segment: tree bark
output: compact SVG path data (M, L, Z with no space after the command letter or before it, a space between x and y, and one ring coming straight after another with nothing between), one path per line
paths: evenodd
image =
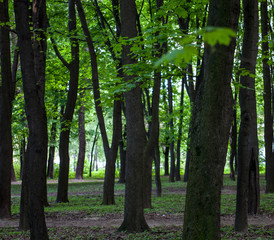
M68 67L70 74L69 89L68 93L66 106L65 111L62 117L61 126L61 130L59 142L59 147L60 163L58 185L57 197L56 202L68 202L68 181L70 160L69 155L69 143L70 127L73 116L74 111L77 98L78 85L79 75L79 45L77 37L76 29L77 29L76 25L75 0L69 0L69 19L68 26L70 35L71 47L71 53L72 59L70 63L64 62L63 61L64 65Z
M244 33L242 55L240 69L248 71L248 75L240 75L240 83L244 87L240 88L239 99L241 110L241 119L238 144L238 167L237 190L236 211L235 226L235 230L242 232L247 231L248 225L247 215L249 211L251 213L256 213L259 206L259 193L258 148L257 125L256 100L255 97L255 80L254 78L258 47L257 49L258 35L258 0L253 0L251 1L243 0L244 18Z
M167 142L164 148L164 158L165 156L164 163L164 167L165 171L164 176L169 176L169 146L167 144ZM167 140L168 142L168 139Z
M234 103L233 116L233 121L231 129L230 144L230 157L229 161L230 167L230 179L233 181L235 181L235 173L236 167L234 168L234 161L236 166L237 159L237 108L236 110L237 103L236 105L237 98L237 94L235 93Z
M126 175L126 153L125 146L124 142L126 142L126 127L125 125L124 133L120 138L119 148L120 156L120 170L119 183L125 183L126 181L125 177Z
M179 117L179 127L177 143L176 156L176 170L175 175L176 181L180 181L181 179L180 173L181 159L181 143L182 137L183 119L184 101L184 84L186 75L182 77L181 94Z
M267 10L267 1L263 1L265 2L261 2L261 28L263 43L262 41L263 63L263 67L264 89L264 125L265 123L264 132L265 148L266 170L266 193L274 193L274 146L272 151L273 127L273 122L271 114L271 81L270 66L268 65L268 61L270 57L269 47L268 42L268 23L269 25Z
M83 173L85 157L86 145L85 126L85 107L86 106L82 105L79 110L79 118L78 122L79 134L79 149L77 165L76 169L76 173L75 178L78 179L83 179Z
M97 125L95 133L93 142L90 155L90 164L89 175L91 178L91 173L93 169L94 171L94 165L95 161L94 152L95 145L98 139L98 133L97 135L98 126L100 125Z
M45 197L45 189L47 148L48 139L47 130L47 120L44 102L45 84L45 65L46 43L46 39L44 34L46 29L46 5L45 1L33 1L31 6L32 12L32 21L34 30L39 29L44 31L34 31L35 35L31 33L30 28L29 1L15 1L14 4L16 24L16 28L18 35L18 41L21 59L21 67L23 82L25 105L29 129L29 134L26 157L24 162L25 170L23 177L28 177L24 180L23 178L22 189L26 187L28 191L25 199L21 199L21 201L27 200L27 202L21 202L21 205L27 206L27 209L20 209L28 212L28 217L31 239L48 239L48 236L44 213Z
M8 2L9 1L5 0L0 2L0 68L0 125L0 219L5 218L11 218L11 181L12 159L12 143L11 128L12 106L12 85L11 64L10 47L9 28L9 24Z
M192 123L190 123L188 134L187 147L186 161L185 166L184 178L184 182L187 182L189 177L189 171L190 157L191 153L190 155L190 141L191 137L190 139L192 129L191 126Z
M159 147L159 102L160 96L161 80L161 76L160 72L156 71L154 75L154 81L152 97L151 118L150 126L149 131L149 138L145 148L144 155L145 162L144 169L144 205L145 208L152 208L151 200L152 186L152 167L153 159L157 150ZM159 183L159 169L154 169L158 171L157 175L158 175L157 181L158 179L158 188L160 187ZM156 161L159 161L159 159L156 159ZM157 162L156 164L157 167Z
M160 172L160 154L159 145L159 141L158 139L158 144L156 144L155 151L154 161L155 167L155 177L156 191L156 195L157 197L161 197L162 193L162 188Z
M204 70L203 79L197 93L193 113L193 129L191 139L191 155L190 170L186 198L183 234L183 239L220 239L220 207L222 180L227 151L229 132L232 120L232 110L233 102L231 86L230 85L232 74L235 44L235 39L233 39L229 46L219 45L212 47L206 44L204 58ZM211 0L209 6L208 26L225 27L237 29L240 4L239 0L222 0L224 1Z
M149 229L149 228L144 217L144 210L143 200L144 194L143 190L144 182L143 184L144 162L144 152L146 144L146 136L141 95L141 89L137 82L136 85L133 89L125 93L126 114L127 134L127 154L126 159L127 163L126 170L125 208L124 209L124 219L122 224L119 229L120 231L141 232ZM136 5L134 0L120 0L121 28L122 37L129 39L133 38L137 36L137 31L136 27L137 15ZM130 64L136 63L136 59L133 58L131 52L131 44L123 45L122 56L123 66ZM135 76L125 74L124 78L126 82L133 81Z
M23 136L23 138L20 143L20 180L24 179L23 178L23 165L25 157L26 151L26 143L25 136Z
M48 164L47 177L51 179L55 178L54 177L54 160L55 152L56 136L57 126L56 120L57 122L57 117L54 117L52 124L50 134L51 132L50 141L49 151Z
M175 163L174 144L174 123L172 113L173 115L173 102L172 85L171 78L169 78L168 81L168 95L169 111L169 115L170 119L169 126L171 134L170 145L169 149L170 151L170 169L169 178L169 182L175 182Z

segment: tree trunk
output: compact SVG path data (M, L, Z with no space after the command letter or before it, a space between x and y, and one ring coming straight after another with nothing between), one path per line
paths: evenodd
M192 119L193 123L193 129L191 139L191 155L190 170L186 197L183 234L183 239L216 239L220 239L220 207L222 180L227 151L229 132L232 120L232 111L233 101L230 83L232 74L235 44L235 39L233 39L229 46L219 45L212 47L206 44L204 58L204 77L198 90L193 111L194 115ZM240 4L239 0L222 0L224 1L211 0L209 6L209 11L208 26L225 27L237 29Z
M69 154L69 143L70 127L73 116L74 111L77 98L78 85L79 75L79 45L76 30L76 21L75 0L69 0L69 19L68 26L70 34L71 49L71 53L72 59L69 65L66 61L64 64L68 67L70 74L69 88L68 93L66 106L65 111L62 117L61 130L59 144L60 165L59 172L58 186L57 197L56 202L68 202L68 181L70 161Z
M184 87L185 77L187 76L183 76L181 86L181 95L179 117L179 127L177 143L176 156L176 171L175 173L176 181L180 181L181 180L180 171L181 152L181 145L182 133L183 121L183 117L184 99Z
M21 67L23 82L26 112L29 129L29 136L26 157L24 162L26 172L23 177L28 176L25 183L28 190L27 192L29 196L25 196L28 200L24 204L27 208L31 239L48 239L48 236L44 213L45 197L45 190L47 147L48 142L47 129L47 120L44 102L45 84L45 65L46 39L44 34L46 29L46 5L45 1L36 1L32 2L32 20L35 36L32 34L29 27L30 16L29 5L29 1L15 1L14 4L16 23L16 28L18 35L18 39L21 61ZM37 28L41 31L35 31Z
M113 115L113 130L111 148L109 144L105 124L105 122L103 114L103 110L101 105L99 81L98 77L97 58L93 43L88 27L84 11L80 0L76 0L77 8L83 31L85 35L89 51L91 62L92 77L93 91L95 104L95 108L99 124L106 160L106 165L104 182L103 195L103 203L101 204L108 205L115 204L114 197L115 168L115 163L117 155L120 135L122 130L121 127L121 104L120 100L114 100Z
M185 86L189 97L191 109L191 113L192 111L193 112L193 106L196 95L197 90L199 85L202 80L203 72L202 74L203 69L203 65L200 66L200 59L197 64L197 68L199 68L201 69L196 81L196 88L194 87L193 70L192 65L190 64L188 64L188 81L185 81ZM190 150L190 142L192 130L193 126L192 128L193 121L191 120L189 124L188 134L187 147L186 152L187 150L185 169L184 178L184 182L186 182L188 181L189 171L189 166L191 157ZM192 113L192 117L193 117L193 113Z
M144 123L143 110L141 96L141 89L137 82L136 85L133 89L125 93L126 114L127 136L127 154L126 159L127 163L126 170L125 208L124 209L124 219L122 224L119 229L120 231L139 232L150 229L149 228L144 217L144 211L143 200L144 194L143 190L144 156L144 152L146 141L146 135ZM130 39L137 36L136 22L137 18L137 12L135 2L134 0L121 0L120 5L122 36ZM123 65L136 63L136 59L132 58L131 51L131 45L123 45L122 55ZM124 78L126 82L131 82L135 76L125 74Z
M190 139L192 129L191 126L192 122L191 124L192 121L191 120L188 133L187 148L186 160L185 167L184 178L184 182L187 182L189 177L189 171L190 157L191 153L190 155L190 141L191 137Z
M168 81L168 94L169 112L170 120L169 125L171 134L170 145L170 149L169 147L170 153L170 167L169 182L175 182L175 163L174 144L174 123L172 115L173 113L173 108L172 85L171 78L169 78Z
M57 119L56 116L53 120L51 128L50 144L49 151L48 164L47 177L51 179L55 178L54 177L54 159L55 153L56 135L57 128L56 123Z
M126 150L123 148L125 148L124 143L125 140L126 142L126 127L125 125L124 133L122 136L121 134L119 146L120 156L120 170L119 183L125 183L126 181L125 177L126 173Z
M12 144L11 127L12 105L12 98L11 93L12 83L10 49L9 27L8 0L0 1L0 64L0 104L0 218L11 218L11 181L12 159Z
M240 88L239 99L241 110L241 119L238 144L238 168L237 191L236 209L235 230L240 232L247 231L248 225L247 216L248 212L252 213L256 213L259 205L258 164L258 149L257 126L256 101L255 96L255 81L254 77L256 64L257 54L258 30L258 1L256 0L251 1L243 0L244 18L244 33L242 55L240 69L244 69L244 71L248 71L249 75L242 75L240 78L240 83L244 87Z
M161 73L157 71L154 74L154 81L152 97L151 118L150 126L149 131L149 139L145 149L144 156L145 160L144 169L144 207L147 208L152 208L151 200L152 186L152 167L153 159L157 150L159 147L159 101L160 97L161 79ZM154 169L158 171L158 180L158 187L160 187L159 185L159 169ZM161 161L158 159L156 159L156 161ZM157 166L158 163L156 163L157 168L159 165ZM161 191L160 188L159 191Z
M23 178L23 165L25 157L26 151L26 143L25 136L23 136L23 138L20 143L20 180L24 179Z
M237 95L235 92L234 104L233 115L233 121L231 129L230 146L230 157L229 161L230 167L230 179L233 181L235 181L235 174L234 161L235 159L235 164L236 166L237 158L237 111L236 107Z
M114 195L115 172L115 162L117 157L119 142L120 137L122 129L121 118L121 102L116 100L114 100L113 119L113 125L112 144L110 150L106 156L106 171L104 180L103 199L103 203L101 204L108 205L115 204Z
M114 191L115 169L115 165L116 159L118 152L118 147L120 143L120 135L117 139L118 134L122 134L121 110L122 105L121 101L114 101L113 123L113 134L112 145L109 151L111 152L105 152L106 158L106 171L104 183L103 198L103 204L109 205L110 204L114 204ZM113 50L113 47L111 46L111 42L107 36L106 44L108 47L114 62L117 62L116 68L119 78L122 78L123 76L121 57L117 57ZM113 16L115 20L116 26L116 35L118 39L120 36L120 31L119 6L119 1L112 1ZM102 29L105 30L106 28L105 23L105 19L99 7L97 0L94 0L95 4L96 10L99 16ZM103 123L103 118L101 117L99 112L97 110L98 118L101 118ZM119 98L122 96L114 96ZM98 85L98 91L99 89L99 83ZM99 110L99 106L97 109Z
M162 192L162 188L160 172L160 156L159 145L159 141L158 139L158 144L156 144L155 151L154 161L155 167L155 177L156 189L156 193L157 197L161 197Z
M164 156L165 158L164 163L164 167L165 171L164 176L169 176L169 147L166 143L166 145L164 149Z
M83 173L85 157L86 146L85 127L85 107L86 106L82 105L79 110L79 125L78 123L79 129L79 149L77 165L75 178L78 179L83 179Z
M98 139L98 133L97 135L98 127L100 125L97 125L95 133L93 142L91 150L90 160L90 164L89 175L91 178L91 173L93 169L94 171L94 165L95 161L94 152L95 145Z
M264 125L265 123L264 132L265 148L266 170L266 193L274 193L274 146L272 151L273 127L273 122L271 114L271 82L270 67L268 64L268 60L270 59L270 55L268 43L269 42L268 35L268 24L269 24L267 12L267 1L263 1L265 2L261 2L261 29L263 42L262 43L262 50L264 58L263 59L263 67L264 89Z
M21 177L22 181L21 188L20 209L19 228L19 229L24 230L29 230L30 226L28 214L28 203L29 189L27 181L28 182L27 177L28 179L28 175L27 173L29 172L28 167L28 161L23 160L21 167ZM27 151L24 155L24 159L27 159Z

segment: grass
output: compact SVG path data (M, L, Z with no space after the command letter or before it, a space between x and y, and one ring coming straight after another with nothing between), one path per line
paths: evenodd
M162 183L163 193L161 197L152 196L153 209L145 209L146 216L153 217L160 216L178 220L176 225L165 225L152 227L150 232L130 234L117 232L118 226L113 227L97 226L87 227L65 226L49 227L49 233L50 239L181 239L182 229L182 220L184 209L186 183L180 181L170 184L167 177L162 177ZM75 219L76 222L80 219L96 217L100 218L109 219L117 215L122 217L124 209L124 184L115 184L115 205L107 206L101 206L103 185L102 178L92 182L77 182L69 183L69 203L55 203L56 197L57 183L48 183L48 199L50 206L45 208L45 214L48 219ZM273 227L261 226L250 226L249 231L243 234L235 233L232 225L221 227L222 239L274 239ZM225 177L223 184L225 190L232 190L222 195L221 208L221 215L230 216L234 218L236 202L236 196L235 191L236 187L236 183L230 180L229 177ZM260 214L264 216L274 216L274 194L265 194L261 194L260 209ZM0 239L29 239L29 232L20 231L16 228L10 227L5 227L0 229ZM18 218L19 214L20 196L21 185L12 185L12 212L13 218ZM265 182L262 178L260 186L265 187ZM155 190L155 183L152 188Z

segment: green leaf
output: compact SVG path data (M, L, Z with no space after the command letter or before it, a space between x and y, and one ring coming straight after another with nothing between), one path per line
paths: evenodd
M180 65L184 63L190 63L194 55L197 55L197 50L196 46L192 45L188 45L181 49L171 51L158 60L154 65L155 67L156 68L163 64L165 65L169 63L172 63L176 65Z
M228 28L209 27L207 27L206 30L203 35L204 37L205 43L206 41L209 45L213 46L217 44L225 45L227 46L229 45L232 38L237 36L236 35L236 34L232 29Z

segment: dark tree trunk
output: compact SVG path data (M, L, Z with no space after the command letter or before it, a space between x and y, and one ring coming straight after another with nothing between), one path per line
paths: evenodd
M155 138L154 155L155 175L156 191L156 193L157 197L161 197L162 190L160 174L160 160L159 139L159 101L161 84L162 76L161 78L161 73L158 69L158 71L154 70L154 78L155 84L157 88L153 94L157 94L157 104L155 107L155 102L152 110L154 115L156 110L157 117L156 120L157 122L152 124L158 125L156 127L158 128L156 134ZM159 58L162 56L161 51L162 53L162 48L159 43L158 41L155 48L161 53L159 53L155 55ZM159 11L163 4L163 0L158 0L156 1L157 5L157 11ZM168 174L168 166L167 167L167 176ZM159 32L158 33L157 31L156 36L158 36ZM161 19L162 21L163 23L163 19ZM151 119L154 120L155 122L155 119ZM167 164L168 165L168 161Z
M90 164L89 175L91 178L91 173L93 169L94 171L94 165L95 161L94 152L95 145L98 139L98 133L97 133L99 125L97 125L95 133L93 142L91 150L90 160Z
M198 79L201 79L202 77L202 69L201 71L196 82L196 88L194 87L193 70L192 65L188 64L188 81L185 81L185 86L189 97L191 109L191 111L193 111L193 107L194 101L196 96L197 88L200 84L198 83L202 81ZM187 150L185 169L184 178L184 182L186 182L188 181L189 171L189 166L191 157L190 150L190 142L192 129L192 125L193 121L191 120L189 124L188 134L187 147L186 152ZM202 68L202 66L200 66L200 59L197 64L197 68ZM192 115L193 117L193 112Z
M103 203L101 204L108 205L115 204L114 195L115 172L115 162L117 157L119 142L120 137L122 129L121 118L121 103L122 102L114 100L113 119L113 126L112 143L111 147L108 152L106 156L106 170L104 182L103 197Z
M191 126L192 123L190 122L189 130L188 133L187 148L186 160L185 167L184 178L184 182L187 182L189 177L189 171L190 157L191 153L190 152L190 141L191 137L190 139L192 129Z
M103 113L100 97L100 91L98 75L97 61L97 57L87 23L84 11L80 0L76 0L77 8L83 31L85 35L89 51L91 61L92 79L94 99L95 103L95 107L100 129L106 160L106 165L104 182L103 195L103 203L101 204L108 205L115 204L114 197L115 170L115 163L118 151L119 140L121 133L121 102L118 100L114 100L113 115L113 130L111 147L109 146Z
M160 72L156 71L154 74L154 80L152 100L151 115L151 119L149 131L149 139L145 149L144 156L145 160L144 169L144 207L147 208L152 208L151 200L152 184L152 168L153 158L155 158L155 154L157 150L159 147L159 102L160 96L161 80L161 76ZM159 169L154 169L159 171L157 172L158 177L158 181L160 180L159 175L160 174ZM161 160L157 159L156 158L156 162ZM159 163L158 162L155 164L157 165ZM160 187L159 184L158 187Z
M55 152L56 136L57 126L56 120L57 122L57 118L56 116L53 120L51 128L50 144L49 151L48 164L47 177L51 179L53 179L54 175L54 160Z
M22 163L21 168L21 177L22 181L21 188L20 209L20 210L19 229L24 230L29 230L30 226L28 214L28 204L29 188L27 182L28 182L27 177L28 179L28 161L26 160L25 159L27 159L27 151L24 155L24 160Z
M85 126L85 107L86 106L82 105L79 110L79 122L78 126L79 130L79 149L77 165L75 178L78 179L83 179L83 173L85 157L86 145Z
M59 172L58 186L57 197L56 202L68 202L68 181L70 160L69 155L69 143L70 127L73 116L74 111L77 98L78 85L79 75L79 45L77 37L76 28L76 21L75 0L69 0L69 19L68 26L70 34L71 50L72 61L69 64L63 60L64 65L68 67L70 74L69 88L68 93L66 106L65 111L62 117L61 126L61 130L59 144L60 165Z
M25 136L23 136L23 138L20 143L20 180L24 179L23 178L23 165L25 157L26 151L26 143Z
M250 75L242 75L240 78L240 83L244 87L240 88L239 99L241 110L241 119L238 144L238 167L237 190L236 210L235 227L235 231L247 231L248 225L247 216L248 212L252 213L256 213L259 206L259 186L258 182L259 178L258 163L258 149L257 126L256 100L255 97L255 79ZM258 1L256 0L251 1L243 0L244 18L244 33L241 63L239 68L246 70L251 74L255 74L256 61L257 57L258 27Z
M13 101L15 97L16 81L16 77L18 69L19 61L19 52L18 41L16 44L16 49L15 47L14 53L12 65L12 99Z
M126 159L127 163L126 170L125 208L124 209L124 219L122 224L119 229L120 231L139 232L150 229L149 228L144 217L144 209L143 200L144 194L143 190L144 182L143 184L144 162L144 153L146 142L146 136L141 95L141 89L136 82L136 85L133 89L125 93L126 114L127 134L127 152ZM129 39L133 38L137 36L137 31L136 27L137 15L136 5L134 0L121 0L120 5L121 21L122 37L125 37ZM136 60L132 58L131 51L131 45L123 45L122 55L123 65L136 63ZM128 82L134 80L134 76L125 74L124 79Z
M47 132L47 120L44 102L45 84L45 65L46 43L44 32L46 29L46 5L45 1L36 1L32 2L32 20L35 35L31 33L30 28L29 1L15 1L14 4L16 23L16 28L18 35L18 41L21 59L21 67L23 82L26 112L29 129L29 136L26 157L24 163L25 172L22 177L29 176L23 181L22 188L26 187L28 191L22 193L28 193L21 201L21 205L27 206L27 209L20 209L28 213L28 217L31 239L48 239L48 236L44 213L46 178L46 164L48 139ZM41 30L36 32L35 29Z
M237 111L236 107L237 95L235 92L234 104L233 115L233 121L231 129L230 144L230 157L229 161L230 167L230 177L232 181L235 181L235 174L234 161L236 166L237 158Z
M168 81L168 94L169 112L170 120L169 124L171 135L172 136L170 140L170 149L169 147L170 153L170 167L169 182L175 182L175 163L174 144L174 123L172 115L173 113L173 100L172 85L171 78L169 78Z
M165 158L164 163L164 167L165 171L164 176L169 176L169 147L166 143L166 145L164 149L164 156Z
M274 193L274 146L272 151L273 127L273 122L271 114L271 81L270 66L268 65L268 61L270 58L269 48L268 44L269 40L267 34L268 36L268 23L269 25L267 10L267 1L263 1L265 2L261 2L261 29L263 42L262 43L262 51L264 56L263 61L263 67L264 89L264 120L265 118L264 125L265 123L264 132L265 147L266 169L266 193ZM273 104L274 106L274 101Z
M0 1L0 64L0 104L0 218L11 218L11 181L12 159L12 144L11 127L12 105L12 90L12 80L11 69L10 48L9 27L8 0Z
M164 161L164 169L165 171L164 176L169 176L169 147L170 149L169 137L168 130L169 132L169 127L167 123L165 123L165 130L164 132L165 136L165 140L163 148L163 153L165 158ZM164 91L163 95L163 99L164 107L166 114L168 114L168 110L166 94L166 85L164 81L163 80L162 88Z
M114 101L114 108L117 110L114 110L113 121L114 125L113 126L113 136L116 136L112 140L112 145L110 149L109 148L110 153L105 153L107 162L106 165L106 172L104 184L103 199L103 204L109 205L110 204L114 204L114 193L115 163L118 151L117 143L121 145L120 138L118 143L117 135L122 133L121 109L122 105L121 101ZM119 1L112 1L113 16L115 20L116 26L116 38L114 37L116 41L120 37L120 33L121 25L119 15ZM107 36L106 44L108 47L114 62L117 62L116 69L117 69L118 77L123 78L122 63L121 57L117 57L113 50L111 42ZM106 20L103 15L99 7L97 0L95 0L95 7L100 19L100 23L103 30L107 29L105 25ZM124 157L125 151L119 156ZM114 96L120 98L122 96ZM123 163L125 161L122 159ZM109 24L108 25L109 28Z
M185 77L187 76L183 76L182 81L181 91L181 95L179 117L179 127L177 143L176 156L176 171L175 173L176 181L180 181L181 179L180 173L181 153L181 143L182 135L183 121L183 117L184 99L184 87Z
M190 239L220 239L220 208L221 192L223 173L226 158L229 135L232 119L233 101L230 83L232 74L235 44L235 39L233 39L229 46L219 45L212 47L206 44L204 58L204 70L203 79L197 93L193 113L193 129L191 139L191 157L189 178L186 197L183 234L183 239L187 240ZM225 27L237 29L240 4L239 0L226 0L222 1L212 0L209 5L209 11L208 26Z
M156 143L155 152L154 160L155 168L155 177L156 189L156 193L157 197L161 197L162 191L162 187L160 175L160 158L159 143L159 139L157 145Z
M125 177L126 175L126 152L124 144L125 141L126 143L126 127L125 125L124 134L121 136L119 145L120 159L120 170L119 183L125 183L126 181Z

